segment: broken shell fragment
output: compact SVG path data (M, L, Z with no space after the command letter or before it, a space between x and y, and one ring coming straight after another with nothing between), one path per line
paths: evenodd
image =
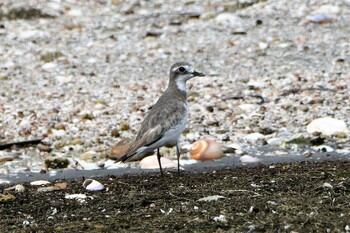
M57 188L53 186L48 186L50 187L41 187L36 190L39 192L49 192L59 190Z
M66 194L65 197L67 199L85 199L87 196L84 194Z
M83 183L83 187L90 191L99 191L104 189L105 187L99 182L95 180L91 179L86 179Z
M72 199L76 200L82 204L86 202L85 199L89 196L87 196L84 194L66 194L65 197L67 199ZM93 199L92 197L89 198Z
M50 184L50 182L45 180L36 180L38 181L34 181L30 182L30 185L35 186L45 185Z
M200 160L202 161L216 159L223 157L223 152L222 145L219 143L211 139L200 139L193 144L190 149L191 159Z
M61 182L59 183L55 183L54 186L55 188L56 186L57 190L62 190L67 188L67 182Z
M25 187L23 185L19 184L15 185L15 192L19 192L17 193L24 192L25 191Z
M14 195L10 194L5 194L7 195L0 194L0 203L3 203L13 201L16 197Z
M15 192L19 192L17 193L22 192L26 191L25 190L25 187L23 186L24 185L18 184L17 185L4 189L6 191L10 191L15 190Z

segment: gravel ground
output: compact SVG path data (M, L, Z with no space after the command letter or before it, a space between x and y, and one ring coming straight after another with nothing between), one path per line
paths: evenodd
M93 164L103 167L113 145L123 138L133 138L145 114L166 87L169 67L176 61L184 60L193 63L198 70L207 74L205 78L191 80L189 84L189 102L191 113L188 128L182 137L181 148L186 155L190 144L200 138L211 137L228 147L238 148L239 154L249 154L256 145L270 144L278 147L272 155L287 154L289 150L298 150L300 146L282 144L287 140L314 137L306 132L306 125L315 119L328 116L341 120L350 125L349 81L350 75L350 8L349 1L276 1L175 1L164 4L160 1L118 1L114 0L78 1L6 1L0 1L0 45L0 142L5 143L43 138L43 144L26 148L13 148L0 151L0 156L3 160L0 170L3 174L24 171L36 172L48 169L44 162L57 158L68 158L69 168L87 168L81 164ZM341 153L349 153L349 137L345 134L338 136L326 137L324 143ZM174 151L166 148L163 152L165 156L174 157ZM312 156L313 146L302 149L308 156ZM262 133L257 138L251 137L253 133Z
M324 163L304 163L282 164L270 166L231 168L210 171L203 173L183 173L179 176L175 173L167 174L162 180L157 173L151 174L114 176L97 179L107 188L102 191L88 191L82 187L83 180L79 179L66 182L61 180L53 182L57 185L67 184L64 190L49 192L36 191L44 188L25 184L23 192L7 191L7 197L13 200L0 204L0 228L6 232L348 232L350 228L350 216L349 201L350 195L349 162L326 162ZM74 195L81 198L70 199Z

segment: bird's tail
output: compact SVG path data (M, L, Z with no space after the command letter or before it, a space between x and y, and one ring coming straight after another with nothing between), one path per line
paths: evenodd
M119 157L116 161L116 162L120 162L124 163L122 162L127 162L132 161L133 156L137 153L136 152L132 153L130 153L126 152L126 153Z

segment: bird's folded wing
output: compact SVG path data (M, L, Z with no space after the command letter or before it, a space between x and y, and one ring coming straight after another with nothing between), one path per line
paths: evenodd
M133 160L132 157L136 154L137 150L142 147L151 145L161 139L165 132L166 132L170 129L175 127L182 119L184 115L186 110L184 105L175 104L171 105L168 105L164 108L156 107L152 108L150 112L147 115L142 124L135 141L133 145L129 149L126 154L121 157L120 161L129 161Z

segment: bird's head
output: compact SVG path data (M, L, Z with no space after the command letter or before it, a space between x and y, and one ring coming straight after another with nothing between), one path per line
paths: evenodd
M172 66L170 70L170 81L175 81L175 82L180 90L185 91L186 91L186 82L190 79L197 76L205 76L203 73L197 72L191 64L184 62L179 62L172 65Z

